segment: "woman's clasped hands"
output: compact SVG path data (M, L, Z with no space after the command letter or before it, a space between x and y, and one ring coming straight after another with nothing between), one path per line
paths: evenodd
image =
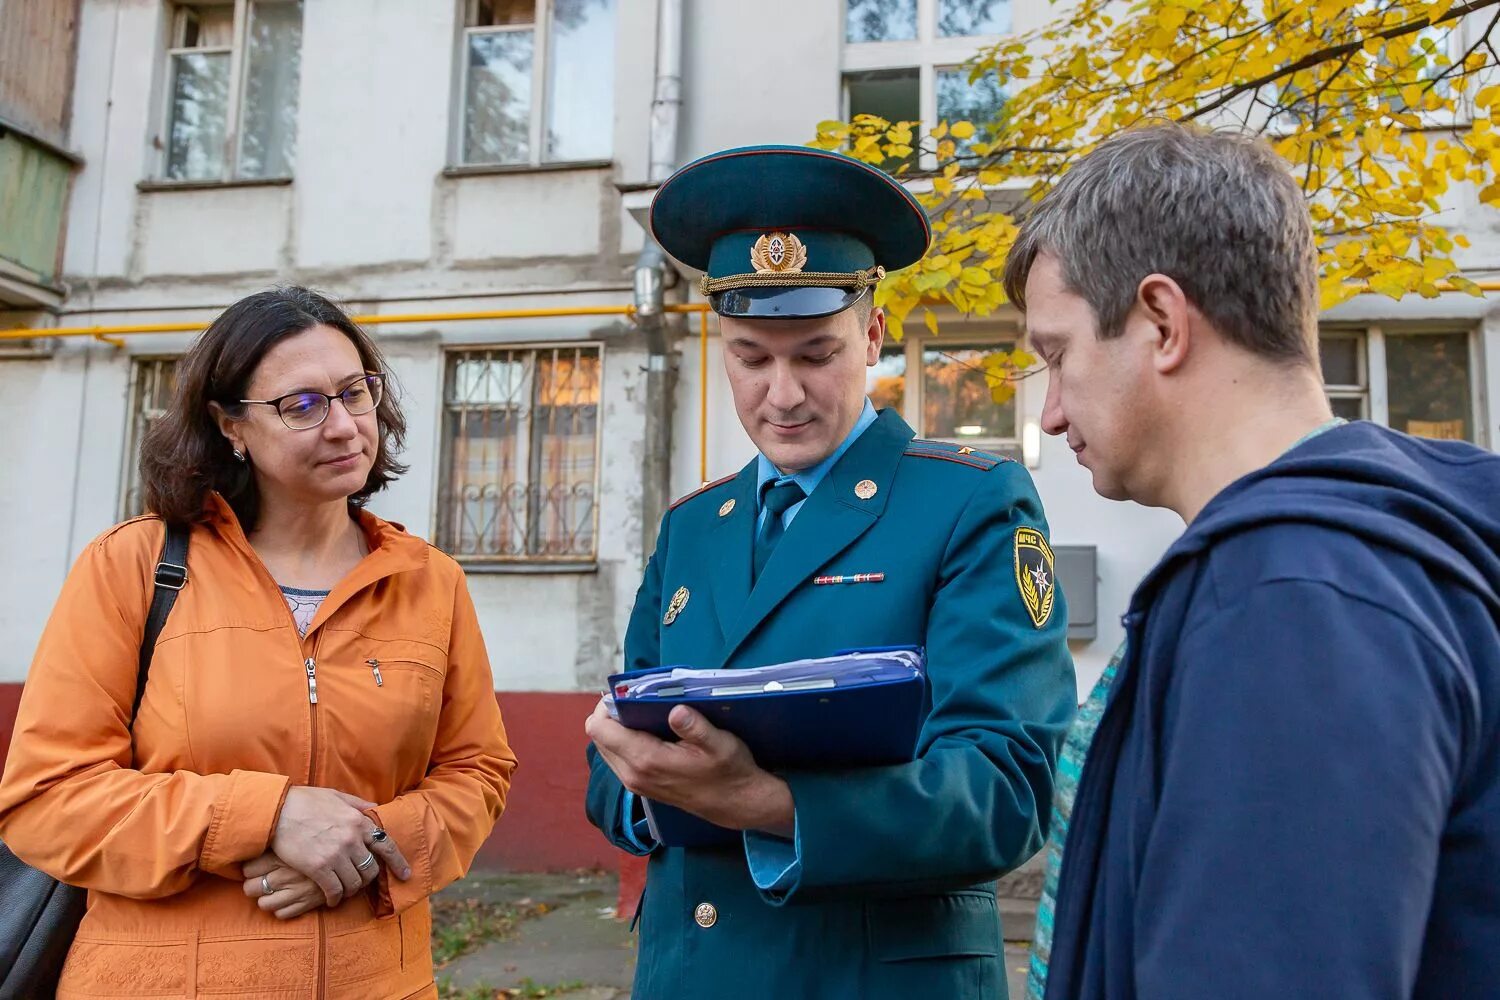
M333 789L297 786L288 790L270 844L270 851L243 865L244 891L262 909L285 921L324 906L334 907L355 896L378 877L381 865L400 881L410 877L410 867L395 842L364 813L376 804Z

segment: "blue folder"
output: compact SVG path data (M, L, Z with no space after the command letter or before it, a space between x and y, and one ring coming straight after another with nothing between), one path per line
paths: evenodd
M914 759L927 694L923 650L909 646L844 652L831 657L731 671L697 671L690 668L658 668L610 676L615 714L623 725L669 740L677 739L666 720L673 706L684 703L704 714L709 721L743 739L762 768L777 771L903 764ZM663 845L678 847L730 846L738 843L742 832L725 829L677 808L644 799L643 807L652 832Z

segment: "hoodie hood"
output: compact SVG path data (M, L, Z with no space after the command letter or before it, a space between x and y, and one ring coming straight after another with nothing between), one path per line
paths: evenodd
M1432 572L1448 575L1482 597L1500 615L1500 456L1466 443L1417 439L1362 420L1324 432L1297 446L1272 463L1226 486L1205 508L1140 585L1131 602L1132 613L1145 609L1157 584L1180 562L1192 558L1223 537L1276 522L1300 522L1343 531L1415 558Z

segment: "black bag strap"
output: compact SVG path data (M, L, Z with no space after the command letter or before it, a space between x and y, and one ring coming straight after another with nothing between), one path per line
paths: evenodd
M179 592L187 583L187 558L190 536L190 527L169 523L160 557L155 570L153 599L148 612L139 653L137 685L131 716L132 722L140 709L155 645Z

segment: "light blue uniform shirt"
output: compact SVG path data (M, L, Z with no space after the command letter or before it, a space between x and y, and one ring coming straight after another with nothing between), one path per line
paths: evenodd
M800 840L796 836L794 815L794 838L790 840L756 831L745 831L744 840L749 869L757 888L771 892L791 886L799 873L801 862ZM785 477L763 453L757 457L757 505L763 496L767 482L792 480L799 484L808 498L850 447L877 418L877 411L867 398L861 413L851 431L837 449L821 462L810 468ZM634 812L635 796L627 790L622 799L623 828L632 844L644 854L653 850L657 845L644 819L632 823L630 819ZM789 528L805 500L788 508L783 514L783 528ZM758 511L756 525L758 533L768 513L761 506Z

